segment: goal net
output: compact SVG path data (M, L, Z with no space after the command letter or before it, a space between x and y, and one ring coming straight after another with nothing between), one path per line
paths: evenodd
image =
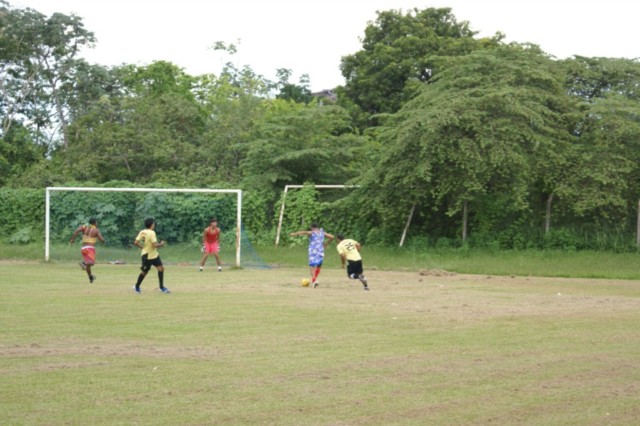
M162 250L163 261L167 263L198 264L202 256L201 250L202 234L211 217L216 217L221 230L220 255L223 264L238 267L265 267L246 236L242 224L242 191L237 189L110 188L90 187L47 187L45 203L45 261L56 260L62 261L75 260L79 257L79 246L69 246L69 238L79 225L87 224L90 218L95 218L107 244L98 244L98 263L139 263L140 251L132 244L146 217L155 217L157 224L155 229L159 240L166 240L168 244ZM207 261L208 265L215 266L215 260L211 255Z

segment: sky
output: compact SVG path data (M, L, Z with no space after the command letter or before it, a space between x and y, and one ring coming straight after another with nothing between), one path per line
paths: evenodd
M330 89L345 83L339 69L341 58L359 51L367 23L376 21L376 11L399 10L405 13L415 8L446 7L451 9L458 22L467 21L479 37L493 36L497 32L505 33L505 41L537 44L546 52L560 59L578 55L590 57L640 58L640 26L636 23L640 12L640 0L314 0L12 0L8 0L12 7L34 9L48 16L55 12L80 15L87 30L92 31L97 39L96 46L80 54L89 62L110 66L126 63L143 66L158 60L170 61L192 75L219 73L224 63L230 62L239 67L249 65L256 73L276 81L276 69L283 68L292 70L291 83L297 83L302 74L308 74L312 91ZM232 56L211 48L218 41L236 44L239 52Z

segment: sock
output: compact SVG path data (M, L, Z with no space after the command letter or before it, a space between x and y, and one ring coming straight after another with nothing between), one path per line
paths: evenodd
M145 275L141 273L138 277L136 284L135 283L136 288L139 288L141 284L145 277Z
M320 272L320 268L316 268L313 275L312 281L314 282L316 281L318 276Z
M158 276L160 289L164 287L163 282L164 271L158 271Z

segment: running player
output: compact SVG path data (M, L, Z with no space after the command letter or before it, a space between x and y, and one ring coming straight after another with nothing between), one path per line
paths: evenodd
M89 278L89 282L92 283L96 280L96 276L92 274L92 268L95 264L96 256L95 244L99 241L105 244L105 241L100 231L97 226L97 220L94 218L90 218L88 225L82 225L77 228L70 239L70 244L73 244L76 238L80 234L82 234L82 241L81 252L83 259L80 263L80 267L86 272Z
M350 239L345 239L342 234L338 234L337 239L338 243L337 250L341 258L342 268L344 268L347 262L347 274L350 279L357 279L361 281L365 290L369 290L367 281L363 273L362 258L360 254L361 245L357 241Z
M169 289L165 287L163 283L164 273L164 268L157 249L165 245L165 241L158 241L154 230L156 223L154 218L146 218L144 224L146 228L140 231L134 241L134 245L141 249L141 272L133 288L136 293L141 294L140 286L142 282L151 268L151 266L155 266L158 272L159 290L164 293L170 293Z

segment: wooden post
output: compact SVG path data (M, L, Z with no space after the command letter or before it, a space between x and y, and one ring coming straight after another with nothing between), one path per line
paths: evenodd
M463 216L462 237L462 241L465 242L467 237L467 232L468 212L468 204L466 200L465 200L463 204Z
M405 226L402 234L399 246L402 247L404 243L408 228L410 224L415 210L416 205L414 202L411 209Z
M553 198L553 194L552 193L548 196L546 204L545 226L545 234L549 232L550 228L551 214L551 206Z
M639 199L638 205L638 209L637 226L637 245L640 246L640 201Z

